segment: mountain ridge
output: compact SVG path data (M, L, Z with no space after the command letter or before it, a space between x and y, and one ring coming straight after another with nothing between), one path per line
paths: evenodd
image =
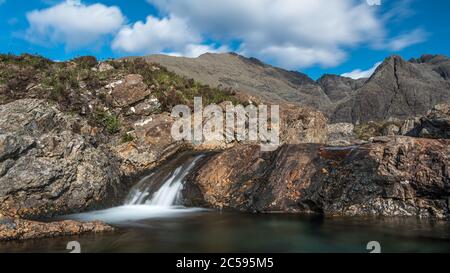
M286 102L316 109L326 113L333 122L365 123L372 121L409 117L423 115L435 105L441 103L450 102L450 59L444 55L437 55L425 54L418 58L407 61L398 55L393 55L386 58L369 78L354 79L332 74L325 74L316 81L302 72L285 70L265 63L255 58L248 58L235 53L205 53L197 58L175 57L164 55L151 55L143 57L146 61L163 65L173 72L209 85L219 87L231 88L250 95L260 97L265 102L269 103Z

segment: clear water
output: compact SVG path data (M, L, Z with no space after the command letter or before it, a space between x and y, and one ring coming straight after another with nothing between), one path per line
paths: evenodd
M365 253L368 241L379 241L383 252L405 252L409 253L424 252L450 252L450 224L446 222L419 221L415 219L363 219L347 218L331 219L294 215L253 215L207 211L198 211L176 215L151 218L146 220L126 221L115 225L121 228L115 233L39 240L19 243L15 242L0 244L0 252L68 252L65 247L69 241L80 241L83 252L168 253L216 252L225 253L231 252L282 253L330 253L352 252Z

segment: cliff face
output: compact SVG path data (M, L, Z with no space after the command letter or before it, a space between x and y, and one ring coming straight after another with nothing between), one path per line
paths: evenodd
M105 146L99 145L97 137L97 129L90 126L84 121L61 112L54 106L42 100L24 99L0 106L0 208L1 214L15 217L38 217L75 212L84 210L104 208L120 203L125 187L121 180L120 162Z
M333 148L313 144L287 145L272 153L261 153L258 146L240 146L214 156L192 177L185 192L186 201L205 205L213 208L230 209L251 212L290 212L319 213L327 215L364 216L410 216L445 219L450 218L450 150L449 141L443 140L415 139L406 137L379 138L373 143L360 146Z
M440 103L446 103L450 101L450 82L446 76L445 72L440 74L435 71L441 69L439 65L430 65L427 63L416 63L408 62L397 56L386 59L378 68L371 78L359 89L355 92L354 96L339 104L332 115L332 120L336 122L350 121L354 123L366 123L370 121L377 121L386 120L391 118L404 119L425 114L429 110L436 105ZM442 69L445 71L447 61L443 61Z

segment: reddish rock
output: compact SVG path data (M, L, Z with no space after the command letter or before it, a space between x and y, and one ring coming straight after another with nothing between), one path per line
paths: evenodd
M46 223L40 222L6 218L0 218L0 241L24 240L48 238L63 236L68 236L79 235L85 233L97 233L110 232L114 230L112 227L100 222L90 222L84 223L73 221L66 221Z
M375 139L375 143L352 147L332 148L314 144L286 145L272 153L261 153L259 146L239 146L214 156L192 177L185 191L187 202L191 201L192 205L205 205L216 208L221 208L252 212L313 212L327 215L368 216L378 215L387 216L412 216L444 219L450 216L449 204L450 188L450 140L417 139L405 137Z

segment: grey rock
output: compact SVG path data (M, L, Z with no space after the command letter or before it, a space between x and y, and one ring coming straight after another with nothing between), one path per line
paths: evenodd
M436 104L450 102L450 82L434 70L433 66L426 63L414 63L408 62L396 55L385 60L377 69L370 79L355 93L354 97L342 102L337 106L332 118L333 122L351 122L356 124L386 120L390 118L406 119L424 114Z
M121 182L120 161L115 158L109 150L103 146L97 147L90 142L89 138L82 135L73 129L89 125L75 117L64 114L50 104L42 100L24 99L0 106L0 212L5 215L16 217L42 217L101 208L116 204L124 192Z

